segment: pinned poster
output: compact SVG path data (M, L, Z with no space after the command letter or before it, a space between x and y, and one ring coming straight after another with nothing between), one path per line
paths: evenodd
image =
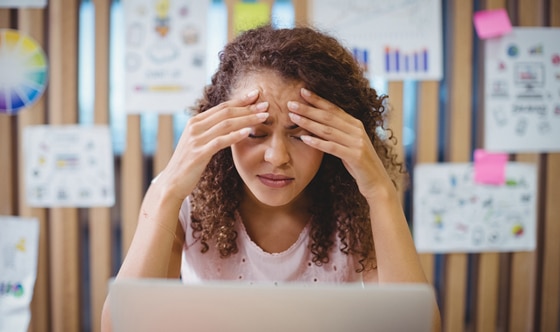
M414 168L414 193L413 237L418 251L424 253L479 252L497 252L530 251L536 248L536 228L537 170L534 164L512 162L508 162L505 171L505 182L501 185L476 184L473 163L454 163L420 164Z
M114 165L109 128L105 126L82 126L78 125L56 126L41 125L25 127L23 140L25 188L27 203L33 207L82 207L113 206L115 201L114 184Z
M8 216L0 216L0 271L0 332L23 332L28 330L31 315L30 308L37 272L38 252L39 224L37 219Z
M419 0L397 1L371 0L358 0L348 1L343 4L338 0L310 0L309 21L323 31L339 39L352 52L357 56L357 61L365 70L366 77L379 77L394 81L407 79L424 80L439 80L443 77L442 19L441 0Z
M46 7L47 3L47 0L0 0L0 8L42 8Z
M560 42L560 28L516 28L509 34L499 38L487 39L485 46L485 65L484 148L489 151L514 153L521 152L560 152Z
M0 113L15 114L31 106L41 98L46 87L48 76L48 65L45 53L41 47L35 40L23 33L16 30L6 29L0 29L0 74Z
M192 107L201 95L208 79L206 67L207 25L209 0L124 0L125 24L125 110L130 113L154 112L163 113L176 113Z
M508 15L506 10L502 8L503 9L489 10L484 10L476 12L473 17L473 22L478 36L482 39L486 39L496 37L510 33L512 29L512 26Z
M268 23L270 22L271 8L267 3L263 2L248 3L246 2L237 2L234 6L233 18L234 34L237 35L242 32Z

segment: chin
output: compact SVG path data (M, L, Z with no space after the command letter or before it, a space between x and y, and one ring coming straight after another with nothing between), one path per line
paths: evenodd
M289 204L293 202L298 195L285 195L278 193L269 193L271 192L266 193L252 192L252 196L260 203L267 206L272 207L281 207Z

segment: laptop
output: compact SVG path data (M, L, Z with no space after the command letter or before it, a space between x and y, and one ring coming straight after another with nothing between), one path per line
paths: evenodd
M373 285L351 284L306 284L290 283L274 285L270 284L248 284L237 282L210 282L193 285L185 285L178 280L160 279L111 280L109 300L114 332L148 331L241 332L281 332L318 331L322 332L361 331L431 331L433 304L433 289L427 284L391 284Z

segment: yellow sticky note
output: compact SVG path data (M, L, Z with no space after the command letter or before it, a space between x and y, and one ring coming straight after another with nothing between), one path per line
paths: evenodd
M234 7L233 18L233 22L234 34L237 35L242 32L265 24L269 23L270 19L270 6L266 3L258 3L260 2L253 3L237 2Z

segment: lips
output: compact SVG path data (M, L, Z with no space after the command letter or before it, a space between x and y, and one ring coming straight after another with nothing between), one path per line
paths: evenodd
M295 178L288 177L284 175L274 174L262 174L257 176L259 179L263 184L272 188L281 188L287 186L293 182Z

